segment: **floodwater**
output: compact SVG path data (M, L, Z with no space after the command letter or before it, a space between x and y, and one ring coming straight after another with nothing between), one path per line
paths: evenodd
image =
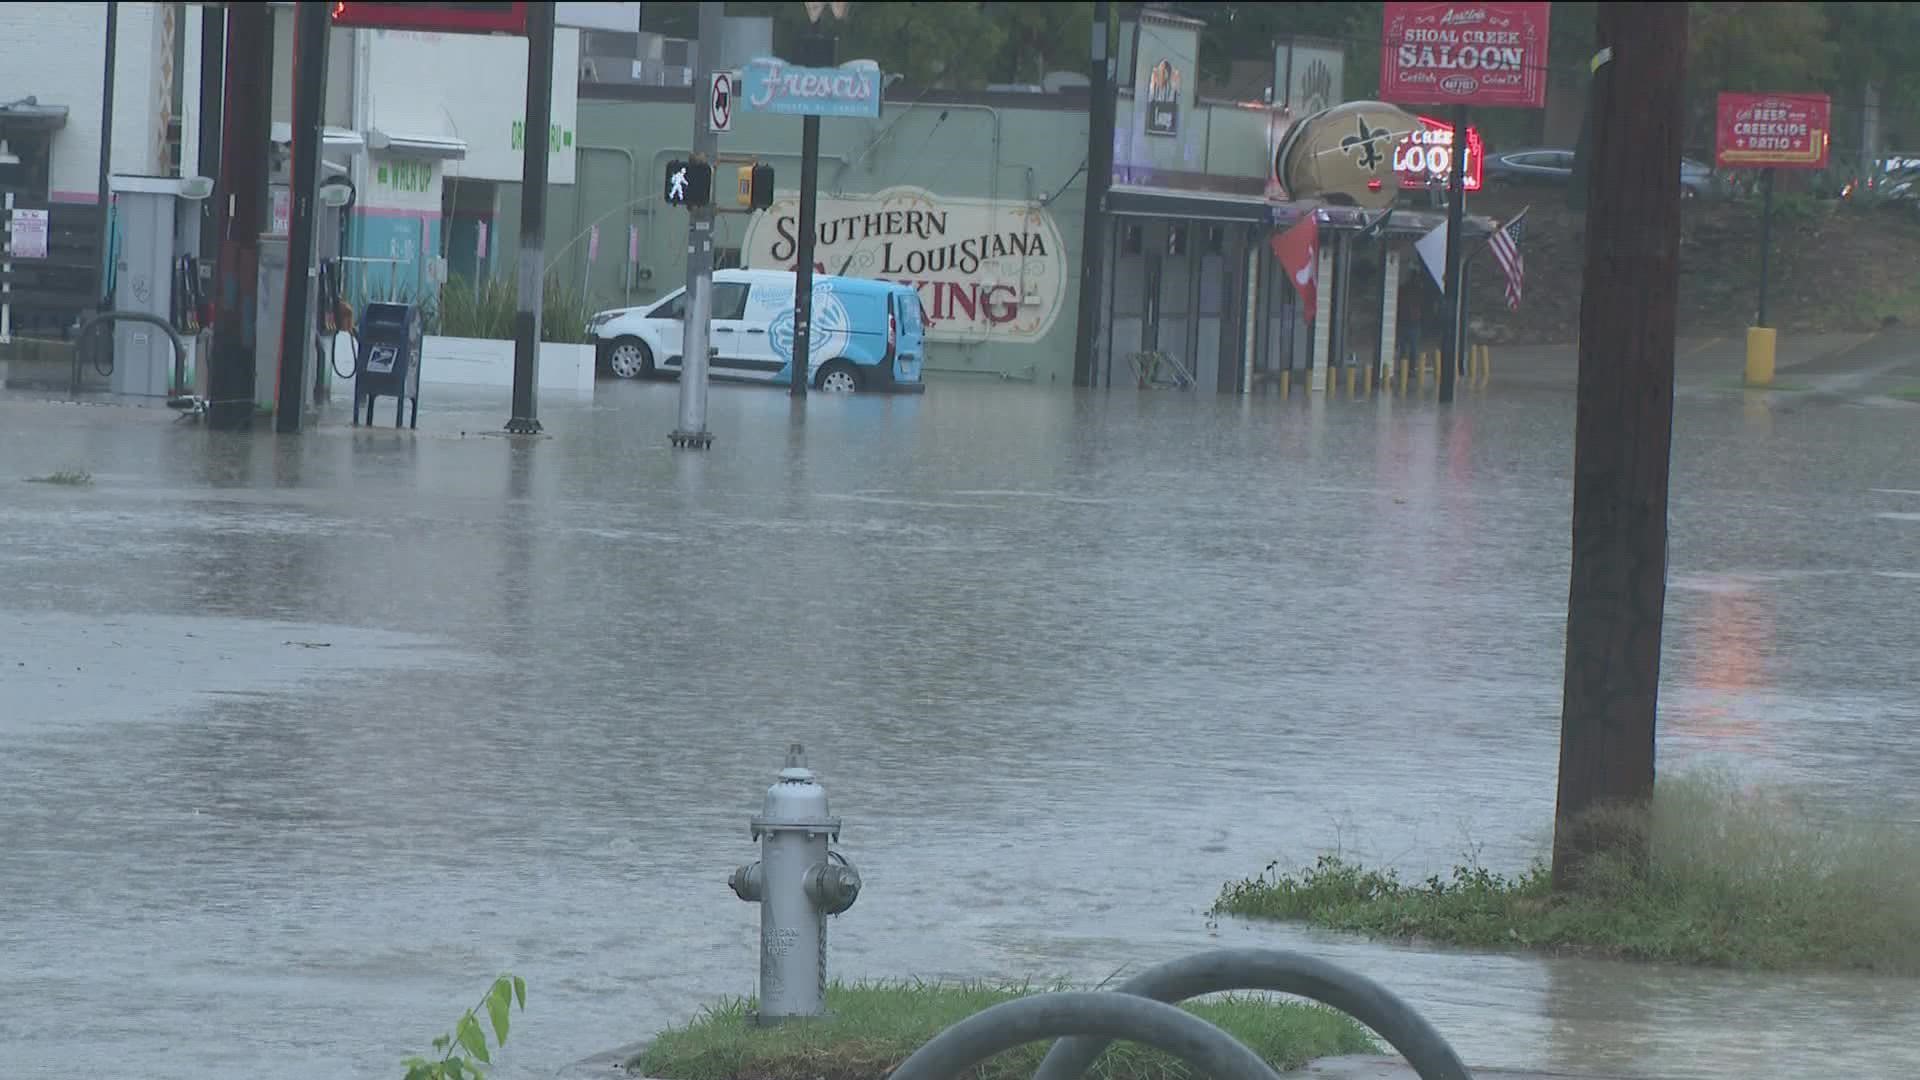
M1238 400L947 384L916 400L813 398L797 413L779 391L715 389L710 454L670 453L674 387L603 384L594 403L545 402L551 438L526 448L498 438L503 400L428 396L418 434L327 426L297 438L212 435L160 411L0 401L0 1055L7 1077L131 1075L160 1080L391 1076L506 969L531 985L498 1077L531 1079L692 1016L706 1000L753 991L757 910L730 895L727 873L754 855L746 827L790 740L803 742L830 793L866 891L831 932L836 977L1100 978L1225 943L1308 949L1373 975L1411 999L1475 1065L1752 1079L1920 1075L1920 998L1911 983L1846 976L1782 977L1409 950L1278 926L1211 925L1205 913L1224 881L1335 848L1426 874L1468 854L1516 870L1539 850L1552 808L1565 605L1572 401L1562 390L1496 390L1457 403ZM1831 398L1781 404L1700 393L1678 407L1662 764L1713 762L1808 787L1828 808L1920 823L1913 660L1920 652L1920 412ZM64 468L91 472L86 488L21 483Z

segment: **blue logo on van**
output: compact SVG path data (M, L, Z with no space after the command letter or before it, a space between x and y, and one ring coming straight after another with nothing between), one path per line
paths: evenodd
M828 283L814 286L811 317L809 359L810 365L840 356L845 350L851 337L852 319L845 305ZM788 305L774 316L768 326L770 344L776 356L783 362L791 362L793 356L795 307Z

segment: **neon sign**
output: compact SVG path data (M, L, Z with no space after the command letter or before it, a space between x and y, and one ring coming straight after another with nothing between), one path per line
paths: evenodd
M1446 186L1453 163L1454 130L1452 125L1431 117L1419 116L1421 128L1412 132L1396 146L1393 159L1394 170L1400 176L1402 189L1424 189ZM1471 192L1482 189L1484 148L1478 128L1469 125L1467 129L1464 190Z

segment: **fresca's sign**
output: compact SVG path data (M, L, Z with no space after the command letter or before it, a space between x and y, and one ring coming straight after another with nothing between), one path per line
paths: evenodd
M1829 96L1822 94L1782 94L1720 93L1717 104L1716 163L1722 167L1755 167L1821 169L1827 167L1831 125Z
M818 199L815 221L815 272L896 281L916 289L931 340L960 343L1039 341L1050 329L1064 302L1066 258L1062 237L1050 213L1036 204L949 197L913 187L894 187L874 194ZM742 242L742 262L751 268L795 270L798 250L798 196L790 192L780 196L766 212L754 216Z
M1426 116L1419 116L1420 127L1413 131L1394 149L1393 166L1403 189L1425 189L1444 186L1449 182L1454 152L1454 128L1446 122ZM1467 130L1463 183L1464 191L1479 191L1482 187L1484 163L1484 148L1478 129L1470 125Z
M796 66L774 58L753 59L743 70L743 89L740 100L746 111L778 114L876 118L880 115L882 88L881 70L874 60L853 61L835 68L812 68Z
M1392 103L1424 105L1443 104L1530 108L1544 108L1547 82L1549 3L1392 3L1384 4L1380 99Z

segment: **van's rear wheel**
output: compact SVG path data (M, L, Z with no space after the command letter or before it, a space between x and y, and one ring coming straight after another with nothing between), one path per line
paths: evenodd
M617 378L630 379L652 376L655 372L653 356L647 346L637 338L623 337L616 340L608 352L608 368Z
M823 366L816 379L816 388L824 392L835 393L855 393L861 389L861 381L857 368L843 360L834 360Z

